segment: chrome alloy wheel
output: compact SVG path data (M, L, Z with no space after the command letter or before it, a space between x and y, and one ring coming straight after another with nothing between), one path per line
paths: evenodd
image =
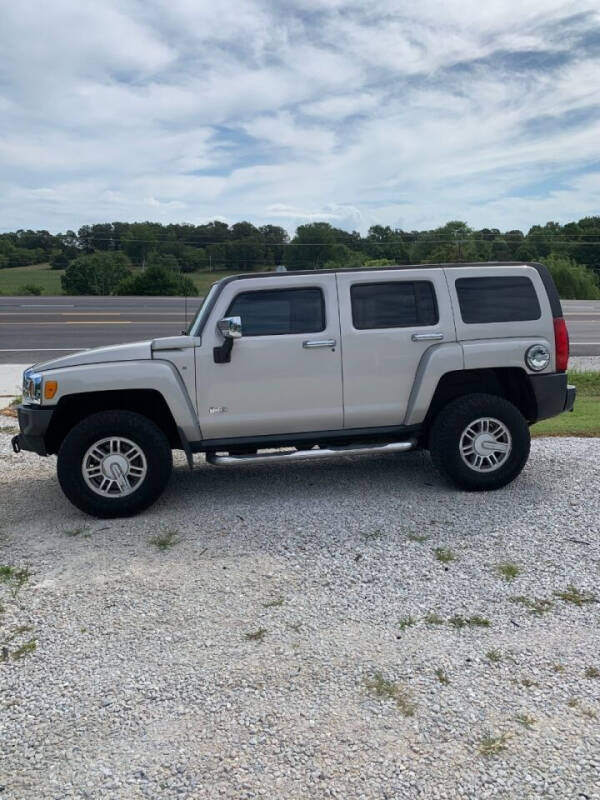
M512 440L509 430L500 420L490 417L481 417L470 423L462 432L459 443L460 454L465 464L476 472L493 472L502 466L508 458L512 449Z
M131 440L121 437L114 436L101 439L93 444L86 452L83 458L81 467L84 480L88 487L97 494L104 497L121 497L131 494L145 479L147 472L147 460L142 450Z

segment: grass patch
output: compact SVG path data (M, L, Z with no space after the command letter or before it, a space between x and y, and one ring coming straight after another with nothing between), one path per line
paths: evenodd
M540 616L553 608L553 601L545 598L530 598L524 595L520 595L509 598L513 602L518 603L526 607L530 613Z
M410 693L398 684L388 680L379 672L374 674L372 678L366 681L366 686L370 690L378 697L385 700L394 700L403 714L408 717L413 716L415 711L415 706L411 698Z
M444 624L445 620L439 615L433 612L429 612L424 618L424 620L427 624L434 625L440 625Z
M86 529L82 527L83 528L68 529L64 531L64 535L68 537L74 538L80 535L85 532Z
M262 604L264 608L270 608L279 607L284 604L284 597L285 596L281 595L273 599Z
M515 720L520 724L530 730L536 722L536 719L532 716L526 713L522 713L515 716Z
M418 543L423 543L429 540L430 537L428 535L415 533L410 531L407 535L407 540Z
M11 434L19 433L18 432L18 428L11 426L0 426L0 433Z
M262 642L268 630L264 628L260 628L257 630L252 632L248 632L244 634L245 639L249 641L253 641Z
M494 648L486 652L486 658L492 663L499 663L502 659L502 654L500 650Z
M64 271L51 269L48 263L20 267L13 267L0 270L0 293L7 295L21 295L23 286L32 285L39 287L44 295L62 295L62 288L60 278Z
M434 672L439 682L444 685L447 685L451 682L447 674L443 668L437 667Z
M588 678L595 679L600 678L600 671L597 667L593 666L588 666L585 671L585 677Z
M455 615L448 620L450 624L457 629L461 629L465 627L489 627L491 623L488 619L480 615L473 615L466 618L460 615Z
M150 544L154 545L159 551L165 551L176 545L179 541L178 532L174 530L168 530L150 539Z
M554 592L554 595L564 601L580 607L586 604L597 603L597 597L591 593L577 589L574 585L569 585L566 589L559 592Z
M31 574L27 568L18 568L5 565L0 565L0 582L7 584L14 597L27 581L28 581Z
M451 549L439 547L434 549L434 554L436 559L443 563L448 563L452 562L456 560L456 555Z
M22 645L12 652L11 656L13 660L18 660L33 652L37 648L37 643L36 639L32 639Z
M491 756L496 755L507 749L507 744L510 737L508 733L505 732L497 736L492 736L491 734L487 734L481 741L479 747L480 753L485 756Z
M596 371L584 372L571 371L568 375L568 380L577 387L577 396L574 411L570 413L564 413L556 417L537 423L531 427L532 436L572 436L595 437L600 436L600 372Z
M554 663L556 664L553 664L552 668L555 673L557 673L561 674L566 672L566 667L562 664L558 663Z
M412 616L408 616L400 619L398 625L400 630L403 631L407 628L416 625L416 620Z
M367 542L373 540L377 540L382 538L384 534L381 530L373 530L375 531L365 532L361 534L363 539Z
M511 562L504 562L497 565L496 569L499 575L503 578L508 581L513 581L520 573L521 575L521 570L519 566Z

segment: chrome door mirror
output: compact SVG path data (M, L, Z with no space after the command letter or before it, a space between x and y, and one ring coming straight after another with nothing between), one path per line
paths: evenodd
M242 324L241 317L237 316L229 317L221 319L217 322L217 330L227 339L236 339L242 337Z

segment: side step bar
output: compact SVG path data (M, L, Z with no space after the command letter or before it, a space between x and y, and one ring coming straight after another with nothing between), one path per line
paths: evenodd
M219 466L236 465L247 463L261 464L280 462L290 462L328 458L339 456L354 456L366 454L383 454L407 451L416 448L416 440L408 440L402 442L388 443L379 445L351 446L345 446L306 450L295 450L284 452L263 453L259 454L219 455L210 452L206 453L206 459L208 463Z

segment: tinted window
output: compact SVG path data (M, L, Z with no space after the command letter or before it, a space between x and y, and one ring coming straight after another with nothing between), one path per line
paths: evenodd
M241 316L243 336L250 336L293 334L319 332L325 329L325 312L322 291L317 288L301 289L267 290L241 293L235 298L228 309L227 316Z
M395 281L367 284L358 284L351 287L351 295L353 326L357 329L389 328L434 325L439 321L433 285L428 281Z
M522 276L500 277L460 278L455 281L462 319L466 323L491 323L535 320L540 318L541 311L535 289L530 279Z

